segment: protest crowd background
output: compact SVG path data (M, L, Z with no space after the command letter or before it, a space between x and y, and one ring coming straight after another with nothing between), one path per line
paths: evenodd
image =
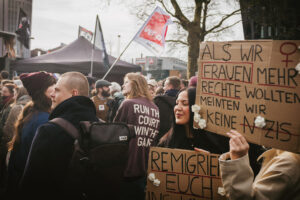
M69 194L63 185L65 174L68 174L68 163L72 154L73 145L72 138L60 128L48 121L57 117L62 117L78 128L80 121L88 121L106 123L112 123L121 122L133 127L134 136L129 143L127 164L123 169L123 176L119 187L114 188L118 193L112 198L121 199L144 199L146 186L148 154L149 148L154 146L199 151L205 151L216 154L231 153L222 155L220 159L225 189L233 187L234 181L238 182L242 185L237 185L237 191L227 191L231 198L247 195L260 199L267 197L271 199L276 199L269 187L270 182L279 184L277 189L283 191L289 191L292 197L298 196L299 188L299 155L288 152L272 149L268 150L261 146L247 142L241 134L233 130L228 133L230 138L200 129L193 129L194 112L192 107L195 103L197 82L194 77L187 81L174 76L158 81L152 79L148 80L139 73L129 73L124 76L124 83L121 87L117 82L110 82L102 79L89 81L87 77L79 72L68 72L58 76L45 72L36 72L22 74L12 80L8 78L8 72L1 71L1 90L1 124L0 128L1 138L1 198L12 199L25 195L31 198L46 198L50 197L55 199L66 198ZM268 152L265 159L273 168L267 167L256 182L252 183L253 179L260 171L261 163L256 160L264 151ZM234 160L240 160L241 164L226 163L227 158ZM241 177L235 177L234 173L242 173ZM147 128L152 131L143 131Z
M193 52L194 42L189 38L189 66L194 65L193 70L188 69L187 78L181 74L170 74L162 79L156 79L141 72L140 67L119 60L132 41L139 43L156 55L160 55L164 51L165 39L169 25L173 23L169 12L157 6L117 59L107 54L102 29L97 14L94 34L80 26L78 39L60 50L40 57L17 60L10 65L15 71L10 71L1 66L0 81L0 199L70 199L75 200L109 199L128 200L241 199L274 200L291 199L300 200L300 130L299 113L300 97L299 93L300 75L300 40L255 40L216 42L204 40L205 34L197 37L198 49ZM23 47L29 49L30 33L30 23L24 11L16 33ZM183 26L190 34L194 31L185 17L179 17L183 22ZM210 1L196 2L200 16L203 5L208 5ZM36 70L52 64L49 60L54 62L55 66L46 70ZM6 57L15 57L14 52L11 48ZM173 18L177 17L181 14L177 11ZM84 46L80 51L72 51ZM211 31L219 32L212 27ZM220 23L226 20L225 16ZM78 69L84 68L84 72Z

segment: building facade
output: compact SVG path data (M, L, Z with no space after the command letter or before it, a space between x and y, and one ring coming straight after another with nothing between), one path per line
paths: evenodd
M299 11L300 7L299 0L262 0L240 0L241 10L243 25L245 39L265 39L288 40L300 40L300 13Z
M20 42L17 38L17 36L15 32L18 28L20 21L19 17L20 9L25 13L28 19L30 28L31 31L32 7L32 0L0 0L0 57L7 57L11 59L20 58L26 58L30 57L30 48L27 48L22 44ZM30 41L28 46L30 47Z
M182 78L186 78L187 67L187 63L183 61L176 58L170 57L159 57L147 56L143 58L136 58L136 60L135 64L139 65L142 67L142 71L144 75L148 76L149 78L153 78L157 80L161 80L169 76L174 76L172 75L178 76Z

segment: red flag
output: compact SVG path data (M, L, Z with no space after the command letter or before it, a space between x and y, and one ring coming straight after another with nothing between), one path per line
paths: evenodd
M141 44L156 55L160 55L163 52L165 44L165 39L167 31L168 25L172 23L172 20L171 20L169 15L162 9L160 7L156 7L152 14L151 14L147 20L138 32L134 38L135 41Z

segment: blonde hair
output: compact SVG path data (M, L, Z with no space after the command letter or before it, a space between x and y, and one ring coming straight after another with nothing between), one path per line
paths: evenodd
M60 76L60 78L64 78L65 83L65 87L69 90L76 89L78 90L80 96L84 96L88 97L89 95L89 84L87 79L84 74L83 74L79 72L66 72Z
M151 101L152 99L152 98L149 92L148 88L148 84L146 80L143 75L142 75L138 73L127 73L125 76L125 78L129 78L127 79L129 80L131 85L131 89L128 95L127 96L128 99L131 99L140 97L144 97Z

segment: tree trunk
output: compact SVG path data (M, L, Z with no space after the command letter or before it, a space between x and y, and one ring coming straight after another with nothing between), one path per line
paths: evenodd
M195 75L195 72L198 71L198 65L197 61L199 56L200 42L200 34L195 31L189 31L188 38L188 46L189 44L188 53L188 61L187 68L188 66L187 75L188 79Z

